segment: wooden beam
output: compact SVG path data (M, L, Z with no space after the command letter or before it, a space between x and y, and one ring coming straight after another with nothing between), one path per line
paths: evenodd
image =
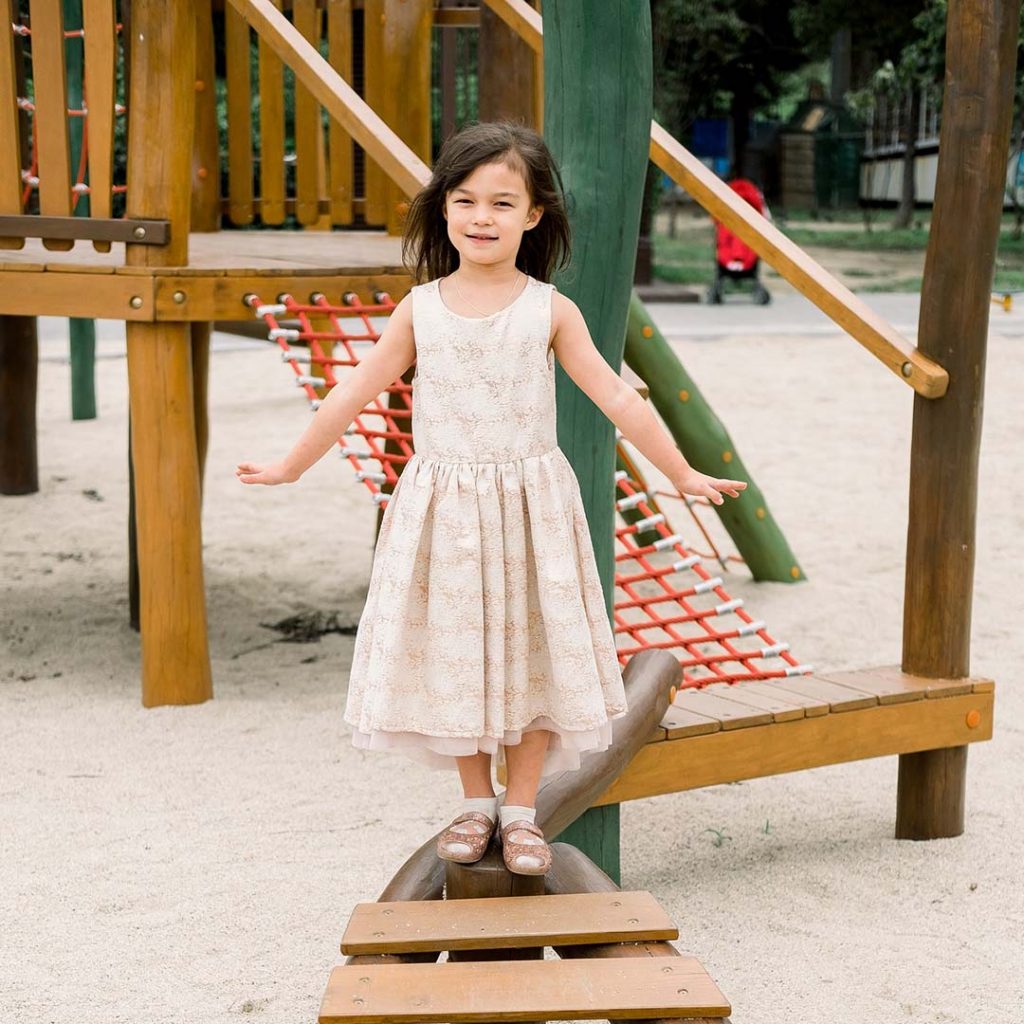
M991 738L993 725L993 692L985 691L956 696L882 705L783 722L649 743L641 749L615 783L594 802L596 806L862 759L962 745Z
M116 116L115 101L117 58L117 31L114 0L83 0L85 93L88 98L88 157L89 205L90 216L101 219L110 218L112 211L113 157ZM106 251L110 248L106 240L96 238L94 245L98 251Z
M34 316L0 316L0 495L20 495L36 493L38 489L38 472L36 418L38 363L37 323Z
M155 318L154 285L151 277L107 274L91 274L0 270L0 289L3 293L2 310L5 315L37 316L41 315L114 319L128 321L151 321Z
M407 196L412 197L430 179L430 169L374 112L269 0L228 0L232 7L245 19L293 71L299 80L385 171Z
M921 351L950 369L950 392L936 404L914 400L904 608L903 669L927 677L961 677L969 674L978 472L991 283L1001 218L1012 113L1020 0L961 0L948 6L944 98L934 205L926 255L918 337ZM966 756L929 753L900 760L897 820L897 838L918 839L959 835L963 827Z

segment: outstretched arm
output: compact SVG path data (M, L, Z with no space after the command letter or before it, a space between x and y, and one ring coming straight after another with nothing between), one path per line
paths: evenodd
M624 437L629 441L666 476L681 493L708 497L715 504L723 504L723 493L736 498L747 486L746 482L711 477L691 467L644 400L611 368L595 346L581 311L571 300L557 292L553 294L553 349L561 365L579 387L618 428Z
M371 350L345 379L332 388L315 413L310 424L287 455L278 462L266 465L249 462L240 462L235 473L243 483L269 485L294 482L328 451L366 405L403 374L415 358L415 346L412 328L411 295L406 295L393 310L380 337Z

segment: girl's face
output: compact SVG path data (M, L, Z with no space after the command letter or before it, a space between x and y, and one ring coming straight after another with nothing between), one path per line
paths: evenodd
M532 206L526 183L520 173L500 162L480 165L466 178L446 194L444 211L450 240L460 254L460 266L469 263L491 267L514 267L524 231L532 229L539 221L543 212L541 208Z

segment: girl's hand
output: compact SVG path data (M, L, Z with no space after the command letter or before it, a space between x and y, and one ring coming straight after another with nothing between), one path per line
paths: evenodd
M244 461L236 467L236 475L241 482L248 484L278 485L284 483L294 483L299 476L286 470L283 463L279 462L266 466Z
M673 482L681 494L708 497L716 506L724 503L723 493L733 497L739 497L739 492L747 488L747 483L742 481L714 478L692 469L688 474Z

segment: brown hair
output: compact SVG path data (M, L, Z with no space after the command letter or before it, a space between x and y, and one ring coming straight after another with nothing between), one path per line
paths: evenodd
M516 260L519 269L541 281L548 282L554 271L568 266L571 254L571 234L560 173L544 140L536 131L510 121L470 123L446 140L437 158L431 179L412 200L405 221L402 250L403 261L418 284L448 275L458 268L458 252L449 239L443 213L447 194L462 183L479 165L502 162L523 176L532 205L541 207L544 213L537 225L524 233Z

